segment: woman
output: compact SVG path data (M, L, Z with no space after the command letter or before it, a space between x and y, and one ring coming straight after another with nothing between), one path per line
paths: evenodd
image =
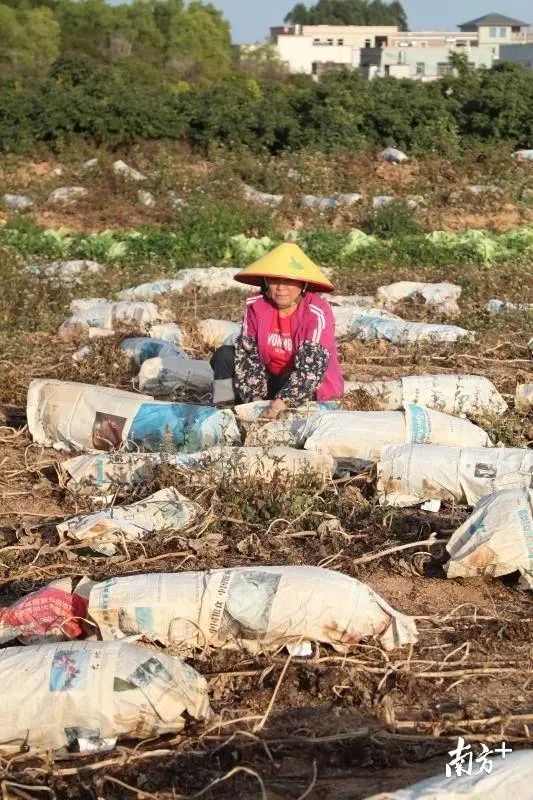
M270 404L261 417L274 420L285 408L296 407L311 400L329 400L339 398L343 395L343 380L338 359L334 329L334 321L330 306L316 292L331 292L334 286L295 243L284 243L236 275L236 281L262 288L260 293L247 298L242 330L234 347L224 346L217 349L210 362L214 372L213 403L269 400Z

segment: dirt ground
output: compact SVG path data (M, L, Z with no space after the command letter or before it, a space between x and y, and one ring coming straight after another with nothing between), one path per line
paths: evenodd
M418 509L380 509L375 500L373 469L320 485L298 482L272 486L250 481L232 483L161 467L148 481L118 496L116 502L141 498L164 486L175 486L209 512L209 524L135 544L107 559L85 556L73 545L59 540L55 527L61 520L90 509L88 500L68 493L58 465L65 455L32 443L24 413L27 386L33 377L59 378L132 389L135 376L115 341L99 342L86 360L76 364L71 359L77 343L64 343L54 333L29 329L7 343L0 359L0 603L4 605L60 576L103 578L121 574L244 565L305 564L339 570L368 584L397 609L417 618L419 644L385 653L375 641L365 641L343 657L325 646L315 647L312 658L289 657L285 652L258 656L223 652L202 652L189 662L207 677L216 720L207 727L190 722L182 735L144 742L120 742L116 750L105 755L65 760L18 755L0 760L2 798L156 798L174 800L187 797L286 800L357 800L443 772L460 735L478 752L482 742L496 748L503 740L514 749L532 747L533 699L533 637L531 596L518 587L517 574L496 580L445 578L445 541L468 516L468 510L445 503L436 514ZM476 341L449 346L398 347L385 343L339 342L345 378L362 380L434 372L467 372L489 376L511 407L505 418L483 422L495 443L525 447L533 446L533 419L512 408L516 383L533 380L533 368L527 344L532 334L531 316L520 312L489 317L484 306L491 296L532 303L531 266L398 269L384 267L371 271L338 276L340 292L373 292L380 284L402 279L455 280L464 288L456 323L477 332ZM243 296L228 292L219 296L173 298L162 300L189 332L188 350L198 358L209 355L194 336L196 318L240 319ZM136 227L143 212L126 203L122 213L102 202L92 210L38 211L43 224L100 229L113 218L117 227ZM421 178L417 165L400 174L394 167L369 165L350 174L412 189ZM22 173L8 173L14 186L54 178L55 163L37 162ZM495 227L513 227L532 218L527 207L500 208ZM443 208L438 212L450 228L492 211ZM425 305L406 303L396 311L407 319L436 321ZM441 163L442 179L454 189L460 175ZM211 398L184 393L183 398L208 403ZM194 181L211 173L196 166ZM425 543L434 532L438 543Z

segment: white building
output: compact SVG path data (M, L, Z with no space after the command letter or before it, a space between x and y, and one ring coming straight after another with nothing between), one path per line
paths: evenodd
M489 13L489 14L459 25L459 29L464 33L476 32L478 36L479 45L488 44L495 46L505 44L523 44L527 42L528 34L528 23L518 20L496 13Z
M521 64L529 69L533 69L533 44L527 43L529 44L521 44L517 45L513 44L509 45L504 45L500 47L500 61L509 61Z
M360 66L365 76L369 79L388 76L400 78L410 78L425 81L435 80L452 73L453 69L449 59L451 53L466 54L469 66L473 69L478 69L483 67L490 68L497 59L494 48L490 45L480 45L473 47L443 45L439 46L409 45L408 47L366 48L360 51Z
M327 69L341 67L362 68L368 78L387 75L425 80L434 80L450 72L449 55L454 52L464 52L472 68L490 67L499 59L501 46L515 44L527 48L528 24L499 14L489 14L458 26L460 30L451 32L433 31L403 32L396 26L303 26L299 25L271 28L271 36L281 59L289 72L318 76ZM509 60L520 60L522 53L509 50Z
M280 59L291 73L318 74L324 66L332 65L358 68L360 61L360 49L364 47L378 47L387 43L390 36L398 33L398 26L296 26L280 28L273 28L271 32L272 38L277 47Z

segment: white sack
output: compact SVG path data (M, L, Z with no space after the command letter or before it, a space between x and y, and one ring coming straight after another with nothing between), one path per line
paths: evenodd
M180 531L192 524L202 514L202 508L182 495L174 488L170 487L161 490L144 499L126 506L113 506L90 514L73 517L56 526L58 533L78 542L85 542L95 550L105 555L113 555L117 552L115 545L125 541L136 541L150 538L158 534Z
M6 209L16 211L24 211L32 207L33 207L33 201L28 196L15 194L5 193L2 197L3 202Z
M399 149L392 147L388 147L379 153L378 157L379 159L388 161L392 163L402 163L408 161L408 156L404 152Z
M367 586L353 578L321 568L301 566L222 569L202 572L163 573L114 578L94 585L89 598L89 615L97 625L104 640L142 634L185 653L197 648L214 647L242 648L254 652L315 641L332 645L338 652L344 652L364 638L378 635L382 647L389 649L417 641L416 625L412 619L397 612Z
M533 589L533 491L523 487L504 490L481 498L475 506L471 516L454 532L446 547L451 559L445 567L448 578L459 577L472 577L479 575L498 577L518 570L529 588Z
M483 417L503 414L508 410L508 406L491 381L484 376L455 374L427 374L406 376L397 380L364 382L345 382L345 394L360 389L364 390L374 399L380 410L399 410L406 404L414 403L455 415L465 415L471 417Z
M243 190L244 198L249 201L264 205L273 205L275 206L280 205L283 200L283 195L266 193L258 190L244 183Z
M533 383L529 383L527 384L520 384L516 387L515 398L515 409L521 412L530 412L533 408Z
M124 289L118 295L119 299L126 300L151 300L163 294L171 293L182 294L186 291L196 288L205 292L210 295L225 291L236 290L250 293L250 287L239 283L233 279L240 270L236 268L226 267L210 267L208 268L195 268L183 269L178 272L175 278L159 280Z
M305 449L329 453L343 464L356 467L379 460L383 448L389 444L412 443L456 445L466 443L480 447L491 447L491 442L486 432L469 421L416 405L407 405L404 412L364 411L331 411L318 414L311 420L306 432Z
M159 309L155 304L148 302L133 302L125 301L115 302L97 299L91 304L87 301L78 301L71 303L72 315L63 322L59 330L59 335L63 338L67 339L77 332L87 336L92 329L116 330L120 326L133 327L139 329L146 329L154 323L164 321L169 313Z
M486 310L490 313L498 313L506 311L533 311L533 304L519 303L514 303L494 298L487 301Z
M338 306L343 307L350 306L371 307L374 303L374 297L370 295L328 295L328 301L331 306Z
M336 468L335 460L328 454L311 452L278 446L266 447L215 447L208 450L190 454L170 453L100 453L77 456L60 463L61 472L70 478L67 485L68 491L105 495L119 487L129 486L144 481L160 463L184 469L213 468L219 475L230 472L247 477L259 477L268 482L275 476L284 475L289 477L309 472L315 473L324 479L332 477Z
M12 753L29 747L31 752L69 749L87 753L112 748L119 737L144 739L181 731L185 725L184 712L196 719L207 719L211 715L205 679L191 667L172 656L129 643L87 641L0 649L2 680L0 691L0 752Z
M204 345L214 349L223 345L234 345L236 338L241 334L241 324L225 320L207 319L199 321L198 326L198 331Z
M182 347L184 343L184 335L182 329L175 323L160 323L162 324L151 325L147 336L174 344Z
M48 277L58 277L67 282L80 282L79 279L87 274L94 274L100 272L104 266L93 260L61 260L52 262L49 264L33 264L28 266L28 272L35 274L44 275Z
M58 449L92 451L117 449L124 446L149 451L191 452L221 444L240 442L240 436L233 413L229 410L191 404L154 401L152 397L105 387L56 380L38 379L30 382L27 401L27 415L29 430L35 442Z
M213 371L208 361L190 359L185 356L168 354L163 351L160 356L148 359L143 362L138 375L139 389L143 392L147 392L157 396L170 396L179 388L190 388L205 392L211 390L213 379Z
M399 323L403 323L402 319L387 310L369 307L365 305L347 305L343 304L342 306L332 306L332 311L335 323L335 332L337 336L344 336L350 333L359 320L370 316L371 319L382 319L396 321Z
M450 500L460 504L473 505L484 495L508 488L533 486L533 450L514 448L447 447L434 445L407 444L387 446L383 450L377 467L378 477L377 490L380 503L400 507L413 506L431 500Z
M338 194L331 196L326 196L304 195L301 199L302 206L309 208L317 208L323 210L331 210L340 207L352 206L361 201L363 196L358 193L347 193L343 194Z
M487 756L488 763L492 763L492 770L490 774L481 769L481 763L473 759L471 775L463 774L457 777L453 771L449 778L444 772L438 775L401 790L381 793L365 800L532 800L531 785L533 774L533 752L529 750L511 752L503 758L499 755ZM465 751L467 760L463 766L466 771L468 764L468 755L470 751Z
M53 204L58 203L67 204L87 196L89 193L86 188L79 186L72 186L68 187L61 187L52 191L48 197L48 202Z
M405 281L400 281L391 284L379 287L376 293L376 299L386 307L393 307L402 300L415 298L418 296L422 297L427 305L448 315L458 314L460 310L457 302L461 294L461 287L451 283L432 283Z
M184 350L174 344L163 339L158 339L154 337L131 337L121 341L121 349L137 366L141 366L145 361L159 357L170 357L182 359L189 359Z
M144 174L126 164L123 160L118 160L113 163L112 168L114 173L125 177L137 182L143 181L147 178Z

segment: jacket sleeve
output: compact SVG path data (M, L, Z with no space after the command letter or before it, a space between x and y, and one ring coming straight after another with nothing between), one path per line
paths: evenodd
M257 342L257 322L252 303L248 303L246 309L241 334L237 339L235 345L235 374L234 379L236 391L244 403L266 398L267 394L267 380L266 367L260 359Z
M327 305L317 305L310 303L308 311L304 333L304 338L295 354L294 368L285 387L280 390L276 396L281 399L290 407L295 407L315 398L316 391L324 379L330 360L330 353L327 344L334 335L334 322L331 310Z

